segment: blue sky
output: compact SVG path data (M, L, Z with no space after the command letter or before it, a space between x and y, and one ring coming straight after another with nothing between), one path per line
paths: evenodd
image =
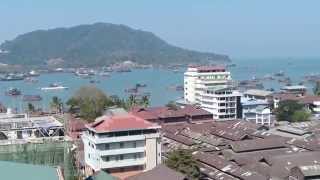
M0 42L12 39L19 34L39 29L44 29L102 22L108 22L118 24L124 24L135 28L153 32L165 40L172 44L191 49L204 51L208 51L227 54L233 57L320 57L320 0L198 0L83 0L1 0L0 7L1 26L0 31Z

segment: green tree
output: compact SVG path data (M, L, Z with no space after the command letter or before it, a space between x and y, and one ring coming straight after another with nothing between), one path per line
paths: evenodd
M89 122L90 122L94 121L97 117L101 116L106 107L109 106L113 104L111 99L99 89L93 86L85 86L83 87L82 87L77 91L76 92L72 98L68 100L67 104L71 107L78 107L80 112L78 113L81 117Z
M63 108L63 103L61 99L56 96L55 96L53 97L52 98L52 99L50 103L50 107L55 111L61 113Z
M147 95L143 96L142 97L140 101L140 104L144 107L148 107L150 104L149 96L145 96Z
M69 99L66 103L66 105L70 106L69 107L68 111L72 113L76 113L75 112L76 107L79 107L79 103L78 99L77 99L73 97Z
M297 101L293 100L285 100L280 102L278 108L276 110L276 116L278 121L286 121L293 122L293 116L296 111L302 111L304 110L304 106Z
M292 116L292 121L295 122L309 121L311 116L311 114L305 110L298 110L294 112Z
M320 96L320 81L317 81L315 86L313 90L313 91L316 96Z
M138 105L137 101L138 103L136 96L134 95L130 95L127 100L126 105L126 109L129 109L135 106L136 105Z
M187 175L188 178L193 179L198 179L200 176L200 169L199 169L197 161L193 158L191 151L187 150L180 149L169 153L168 158L165 162L165 164L169 167L186 175Z
M166 103L166 107L168 107L170 109L174 110L178 110L178 106L177 105L174 101L170 101L167 105Z
M28 112L31 112L29 113L34 112L35 112L35 107L32 103L28 103L27 106Z

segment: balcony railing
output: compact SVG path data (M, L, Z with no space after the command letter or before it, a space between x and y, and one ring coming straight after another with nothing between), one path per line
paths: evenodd
M125 154L136 153L143 152L145 151L145 147L143 145L142 147L130 148L113 149L105 150L98 150L98 152L100 155L101 156L105 156L116 155Z
M145 163L145 158L140 158L138 159L127 159L115 161L111 161L107 162L104 161L100 162L100 165L102 169L112 168L123 167L131 166L144 165Z

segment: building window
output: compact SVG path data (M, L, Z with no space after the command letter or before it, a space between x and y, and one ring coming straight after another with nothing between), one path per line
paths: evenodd
M120 148L124 148L124 143L122 141L120 144Z
M124 159L124 155L120 155L120 160L123 160Z
M110 144L105 144L105 150L109 150L110 148Z
M103 160L107 162L110 161L110 157L108 156L106 156L102 159L105 159Z
M136 148L137 146L137 144L135 140L133 143L133 148Z

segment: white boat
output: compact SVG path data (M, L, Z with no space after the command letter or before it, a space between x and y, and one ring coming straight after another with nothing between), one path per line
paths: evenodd
M108 72L100 72L99 75L102 76L110 76L110 73Z
M64 90L69 88L61 85L59 85L55 83L54 83L52 84L51 84L47 87L42 87L41 90Z
M37 72L33 70L29 72L29 76L38 76L41 75Z

